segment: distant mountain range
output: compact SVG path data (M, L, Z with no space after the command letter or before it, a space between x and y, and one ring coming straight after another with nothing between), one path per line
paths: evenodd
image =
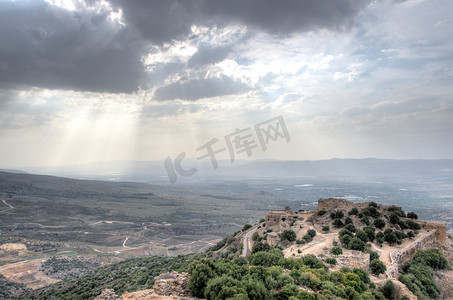
M209 161L200 162L188 159L183 162L183 168L197 168L197 173L190 177L178 177L179 182L188 182L223 179L228 180L262 178L325 178L336 179L340 178L351 179L379 179L406 180L412 181L423 178L438 179L453 179L453 159L425 160L397 160L368 158L364 159L335 159L311 161L306 160L294 161L259 160L254 161L238 160L233 163L223 160L219 162L219 169L214 169ZM25 168L24 171L39 174L48 174L73 178L92 179L115 181L125 181L148 182L165 184L169 182L163 161L106 161L80 165L49 168Z

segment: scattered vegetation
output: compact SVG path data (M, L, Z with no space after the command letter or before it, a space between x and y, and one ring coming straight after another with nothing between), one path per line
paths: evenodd
M367 273L359 269L350 270L344 267L339 270L328 273L326 265L311 254L297 259L291 258L285 259L280 249L272 248L267 251L253 253L249 259L250 265L237 265L233 262L228 260L215 261L208 259L199 259L193 262L189 268L191 275L189 286L194 296L203 297L209 300L214 299L308 299L333 299L337 298L350 299L384 299L382 293L376 290L371 283ZM336 264L336 258L327 258L326 263ZM298 289L297 286L301 286L313 292ZM284 269L292 270L289 274L283 273ZM321 293L323 297L319 298Z
M440 294L433 277L433 270L444 269L450 269L450 267L447 260L439 249L433 248L424 251L419 249L414 258L406 263L403 268L403 273L399 276L398 280L405 284L419 299L435 299L439 298Z

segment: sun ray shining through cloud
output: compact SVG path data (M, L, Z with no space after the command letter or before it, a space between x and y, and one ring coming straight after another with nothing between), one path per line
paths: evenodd
M430 158L452 157L453 107L453 43L450 37L453 27L453 20L449 13L453 7L450 1L321 1L308 5L308 1L289 1L277 6L270 2L262 3L258 12L254 0L248 5L217 1L150 1L145 3L118 0L86 1L37 1L0 1L0 164L5 167L66 165L109 160L161 160L184 151L193 159L198 155L194 149L213 138L221 138L237 128L244 128L280 115L284 117L292 136L291 143L284 149L276 148L253 158L288 159L323 159L337 157Z

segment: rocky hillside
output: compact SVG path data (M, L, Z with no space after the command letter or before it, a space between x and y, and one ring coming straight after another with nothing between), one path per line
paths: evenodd
M190 298L213 299L309 299L313 300L336 299L445 299L452 296L452 272L449 267L453 262L452 238L445 236L445 224L420 220L417 215L395 206L383 206L374 202L357 204L337 199L321 199L317 210L292 212L289 207L280 211L270 211L257 225L246 224L242 230L226 238L204 253L174 258L153 257L129 260L99 268L84 276L23 294L22 299L117 299L186 299ZM188 273L167 273L173 271Z

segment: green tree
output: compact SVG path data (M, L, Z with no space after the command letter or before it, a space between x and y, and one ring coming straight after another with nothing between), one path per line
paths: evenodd
M355 237L351 239L348 244L348 248L352 250L363 251L365 250L365 242L364 242L359 238Z
M384 240L390 245L395 244L398 240L398 239L397 235L393 232L390 232L384 235Z
M393 224L397 224L400 220L399 216L397 216L399 215L395 213L391 213L389 217L390 222Z
M193 269L190 276L188 284L190 290L193 295L200 298L204 297L204 293L206 286L208 282L215 274L211 268L207 264L203 263L198 263Z
M309 229L307 232L307 234L311 236L313 239L316 235L316 231L313 229Z
M344 226L343 222L339 219L335 219L333 223L333 224L336 228L340 228Z
M387 299L394 299L396 295L395 294L395 287L394 283L390 280L389 280L379 289Z
M407 212L407 217L413 219L418 219L418 215L417 214L413 212L409 212L408 214Z
M352 240L353 236L349 234L345 234L341 236L340 235L339 239L342 244L348 247L351 240Z
M356 228L352 223L350 223L346 225L345 228L345 229L350 231L352 233L356 232L357 229Z
M259 242L254 245L253 245L252 249L252 253L254 253L262 251L268 251L272 248L271 247L270 245L266 243Z
M356 237L363 241L365 243L369 242L368 241L368 237L367 233L366 233L362 230L358 230L356 233Z
M374 241L375 237L375 228L371 226L368 226L363 229L363 230L367 235L370 242Z
M265 286L263 282L261 280L257 280L254 278L249 277L245 280L241 280L241 286L246 292L250 300L264 300L269 299L268 291L267 291Z
M291 242L295 241L296 239L296 233L292 230L291 230L287 229L289 230L284 230L281 235L281 239L283 240L287 240Z
M245 224L242 229L243 232L253 227L252 226L251 224L250 224Z
M334 247L330 250L331 255L332 254L335 255L339 255L343 254L342 248L338 246Z
M336 211L335 214L335 218L340 219L344 217L344 215L343 211Z
M370 269L373 274L377 276L381 275L379 274L384 274L387 269L383 262L378 259L375 259L371 261L370 265Z
M324 232L330 231L330 227L328 226L323 226L322 229L322 231L326 231Z
M252 240L255 241L257 241L259 239L259 235L258 232L254 232L252 236Z
M381 229L385 226L385 221L381 219L376 219L373 224L374 224L375 227Z
M288 300L291 296L295 296L299 293L298 287L292 284L287 284L289 285L285 285L281 290L277 292L273 295L273 299L280 300Z
M348 215L358 215L359 212L357 208L356 207L352 208L349 212Z
M379 254L377 252L371 251L370 252L370 262L376 259L379 259Z
M326 258L326 263L330 264L331 265L335 265L337 264L337 260L334 258L328 257L330 258Z
M208 283L205 290L204 295L207 300L221 299L225 299L228 297L234 296L236 294L242 293L246 293L245 290L240 287L240 282L232 277L225 274L221 276L211 279Z

